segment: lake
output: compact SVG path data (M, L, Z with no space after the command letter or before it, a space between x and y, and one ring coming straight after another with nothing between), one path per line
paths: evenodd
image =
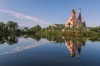
M86 40L82 39L75 39L77 38L67 39L65 41L65 37L62 37L62 41L60 38L42 38L38 39L27 37L28 38L23 37L19 37L15 38L15 36L13 39L9 37L8 38L6 41L3 36L1 39L0 37L0 66L100 66L100 42L98 41L91 41L87 39Z

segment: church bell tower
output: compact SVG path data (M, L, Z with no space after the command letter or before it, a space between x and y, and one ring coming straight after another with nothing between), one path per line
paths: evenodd
M79 20L83 21L82 20L81 13L81 8L79 8L78 19Z

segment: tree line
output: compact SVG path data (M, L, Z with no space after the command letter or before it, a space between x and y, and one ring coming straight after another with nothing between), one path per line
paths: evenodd
M41 26L39 25L34 26L30 28L26 27L23 29L17 27L19 26L17 22L12 21L8 21L6 24L2 22L0 22L0 33L3 34L10 34L23 33L35 33L41 30Z
M70 36L79 37L89 37L94 36L92 37L96 36L94 37L100 37L100 26L94 27L89 27L79 26L78 28L74 26L72 27L65 27L65 25L61 24L55 24L51 26L50 24L48 27L41 29L42 30L37 33L37 34L41 36L53 36L64 37L62 36L67 37L72 37Z
M25 27L22 29L17 26L19 26L17 22L12 21L8 21L6 24L2 22L0 22L0 34L22 34L26 33L31 34L29 33L34 34L44 35L45 37L45 35L50 36L54 35L55 36L67 36L65 35L70 36L74 36L72 35L77 36L77 35L80 36L94 36L92 35L100 36L100 26L96 27L88 27L80 26L79 28L73 27L65 27L65 25L63 24L58 24L50 25L47 27L43 28L42 29L40 25L37 25L30 28L26 27Z

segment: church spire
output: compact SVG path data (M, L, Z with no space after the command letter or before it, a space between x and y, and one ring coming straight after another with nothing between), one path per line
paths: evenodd
M79 20L82 20L81 15L81 8L79 8L79 12L78 17Z
M86 24L84 19L83 26L86 27Z
M78 48L78 60L80 60L80 58L81 48Z

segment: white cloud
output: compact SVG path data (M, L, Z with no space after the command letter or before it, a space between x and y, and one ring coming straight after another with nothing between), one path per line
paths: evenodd
M12 11L1 9L0 8L0 12L8 13L9 14L17 18L30 20L34 22L36 24L42 25L46 24L44 25L49 25L51 23L44 20L30 16L22 14L23 13L19 13Z

